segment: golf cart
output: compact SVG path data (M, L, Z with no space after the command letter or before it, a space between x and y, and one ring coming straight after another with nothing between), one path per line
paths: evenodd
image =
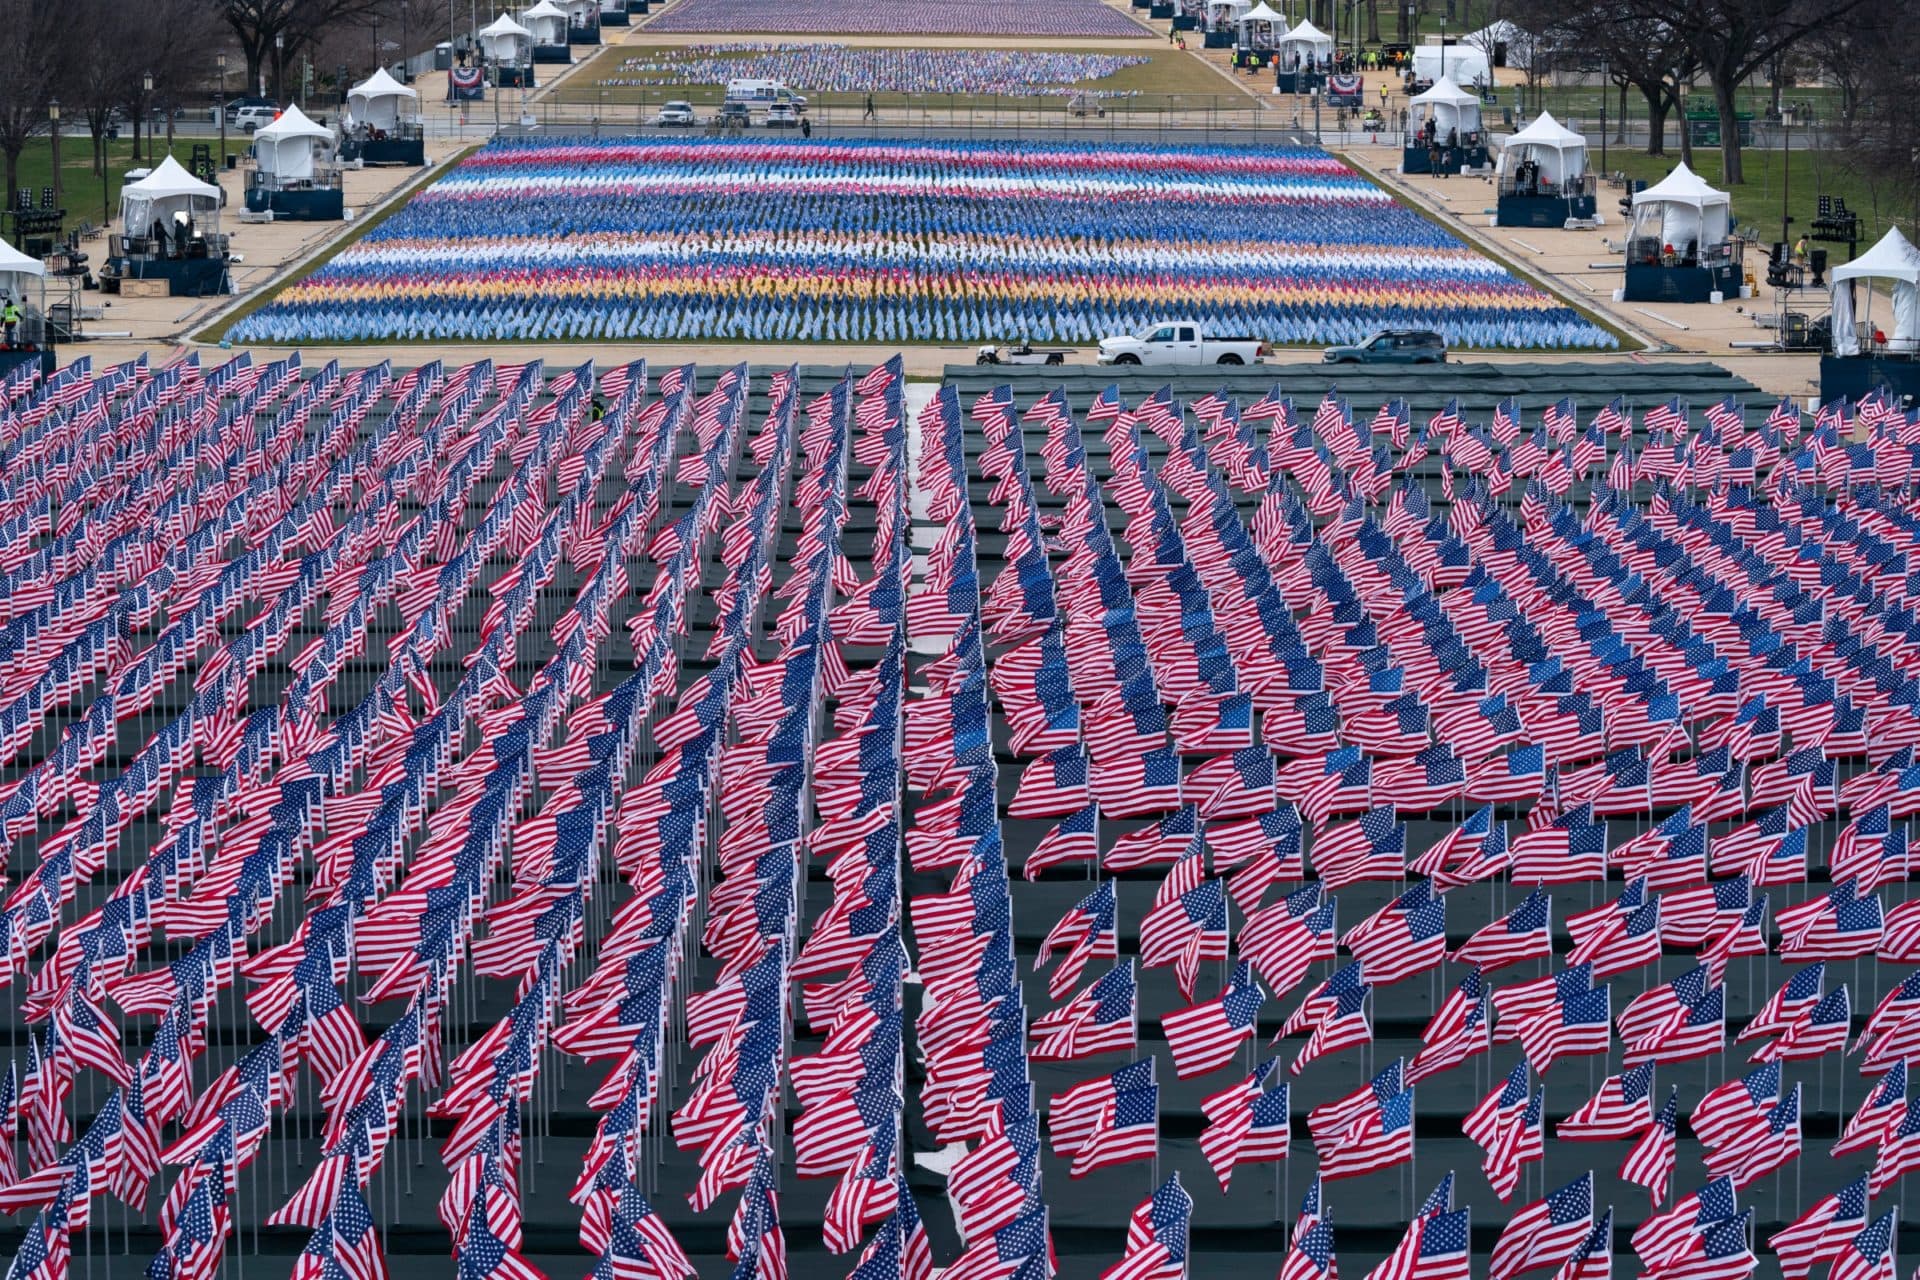
M987 345L978 349L976 356L976 365L1041 365L1054 366L1063 365L1066 357L1074 353L1074 349L1067 348L1036 349L1024 341L1018 345L1006 346Z

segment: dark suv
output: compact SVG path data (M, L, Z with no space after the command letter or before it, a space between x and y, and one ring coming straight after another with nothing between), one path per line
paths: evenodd
M1446 362L1445 339L1436 332L1420 330L1392 330L1379 332L1354 345L1329 347L1322 354L1325 363L1400 363L1417 364Z

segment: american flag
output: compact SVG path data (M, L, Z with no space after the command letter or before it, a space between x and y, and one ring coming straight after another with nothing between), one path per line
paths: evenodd
M1557 1267L1588 1237L1594 1222L1593 1178L1590 1172L1516 1212L1502 1232L1491 1256L1489 1274L1497 1280L1504 1280L1547 1265Z

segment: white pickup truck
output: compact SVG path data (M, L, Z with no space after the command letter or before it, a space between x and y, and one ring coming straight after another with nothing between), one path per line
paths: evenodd
M1104 365L1196 365L1201 364L1240 365L1262 362L1271 352L1270 345L1253 337L1209 334L1195 321L1171 321L1153 324L1134 334L1103 338L1099 344L1097 363Z

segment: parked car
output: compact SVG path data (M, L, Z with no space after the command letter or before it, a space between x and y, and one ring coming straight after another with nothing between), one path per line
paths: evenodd
M254 96L242 96L228 100L223 107L230 128L235 125L237 114L243 109L249 107L265 107L271 110L276 105L272 100Z
M691 127L697 122L692 104L684 101L671 101L666 103L653 119L654 126Z
M236 114L233 123L241 132L250 134L271 123L279 116L279 109L271 105L264 106L250 105L241 108Z
M765 125L770 128L797 128L799 124L799 114L791 104L776 102L767 107Z
M1163 321L1145 328L1136 334L1101 338L1097 362L1103 365L1194 365L1201 364L1242 365L1263 361L1272 351L1268 344L1252 336L1207 334L1196 321Z
M1377 333L1355 345L1328 347L1323 353L1323 362L1332 364L1355 363L1392 363L1415 364L1442 363L1447 359L1445 340L1439 333L1425 330L1390 330Z
M750 124L750 113L747 104L743 102L724 102L709 120L708 128L714 130L742 129Z

